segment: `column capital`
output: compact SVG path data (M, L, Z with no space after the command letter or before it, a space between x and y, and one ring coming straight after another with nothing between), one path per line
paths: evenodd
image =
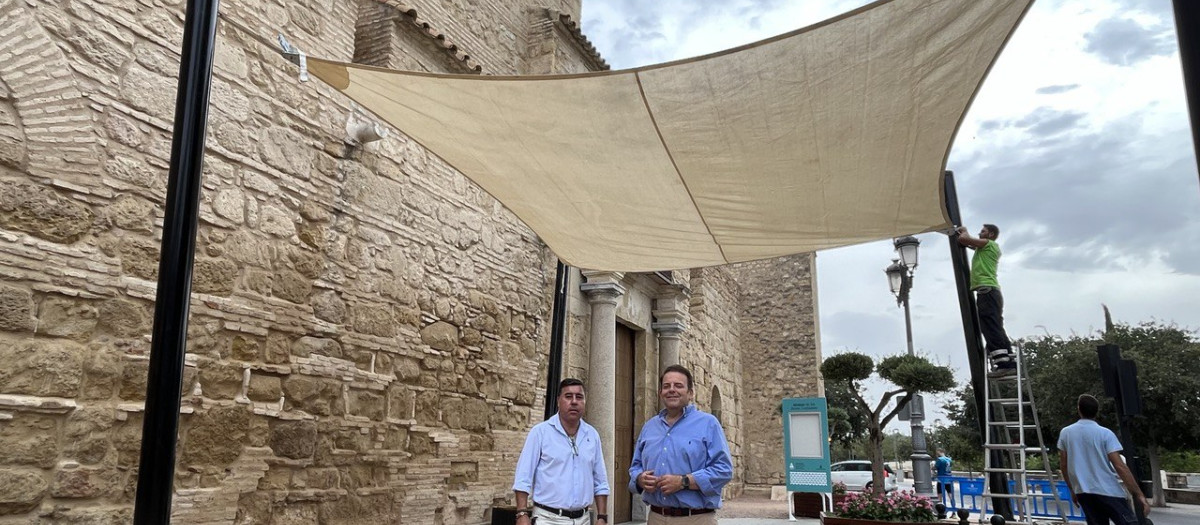
M688 328L685 323L677 321L671 321L667 322L656 322L652 323L651 327L659 339L673 339L678 340L682 338L682 333Z
M586 294L590 304L600 304L607 303L615 305L620 297L625 294L626 288L618 282L592 282L588 282L580 285L580 290Z

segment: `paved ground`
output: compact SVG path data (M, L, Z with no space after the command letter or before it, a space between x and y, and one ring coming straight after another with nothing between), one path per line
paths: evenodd
M781 525L785 524L804 525L819 525L819 519L799 518L795 521L789 521L786 502L766 499L755 499L741 498L736 500L725 501L723 507L718 513L718 521L720 525ZM1200 525L1200 505L1192 505L1173 503L1166 508L1152 508L1150 517L1155 525ZM645 522L630 522L625 525L641 525Z
M1200 505L1192 505L1186 504L1172 503L1166 508L1152 508L1149 517L1155 525L1200 525Z

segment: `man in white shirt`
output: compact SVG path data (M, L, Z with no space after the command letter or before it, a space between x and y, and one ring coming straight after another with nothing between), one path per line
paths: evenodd
M594 501L597 510L596 525L608 525L607 497L610 492L599 435L596 429L582 420L585 406L584 387L580 379L566 378L560 384L557 413L533 428L529 433L517 464L513 488L517 507L517 525L530 525L532 518L536 518L539 525L585 525L589 524L588 507ZM530 494L535 506L529 507Z
M1072 499L1085 513L1088 525L1107 525L1111 522L1117 525L1138 525L1138 520L1126 499L1126 490L1134 496L1147 516L1150 511L1149 504L1131 472L1121 457L1122 446L1114 433L1094 421L1100 407L1097 398L1084 394L1079 397L1077 406L1080 419L1062 430L1057 446L1059 451L1062 475L1071 491Z

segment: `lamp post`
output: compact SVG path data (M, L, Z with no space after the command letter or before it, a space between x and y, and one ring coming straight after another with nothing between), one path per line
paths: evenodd
M907 348L909 356L914 355L909 298L914 272L918 264L918 249L921 241L911 235L894 240L894 248L899 258L893 260L892 264L885 269L892 293L896 296L898 305L904 308ZM917 494L930 497L934 496L930 466L931 457L928 453L923 427L923 400L919 393L915 393L909 403L909 418L913 451L911 458L913 471L914 489Z

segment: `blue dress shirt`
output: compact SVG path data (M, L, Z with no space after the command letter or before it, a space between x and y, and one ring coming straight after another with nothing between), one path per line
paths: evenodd
M516 468L513 490L531 494L534 502L561 509L576 510L592 505L595 496L608 495L610 491L598 431L581 419L573 447L559 419L560 415L556 414L549 419L534 426L527 437Z
M644 501L655 506L699 509L704 508L721 508L721 488L732 479L731 457L721 425L715 417L698 409L693 405L687 405L681 418L671 426L667 426L665 409L646 422L634 447L632 463L629 470L630 478L629 489L635 493L641 493ZM637 478L644 470L653 470L655 476L691 474L696 483L691 490L684 490L665 496L659 491L643 491L637 484Z

